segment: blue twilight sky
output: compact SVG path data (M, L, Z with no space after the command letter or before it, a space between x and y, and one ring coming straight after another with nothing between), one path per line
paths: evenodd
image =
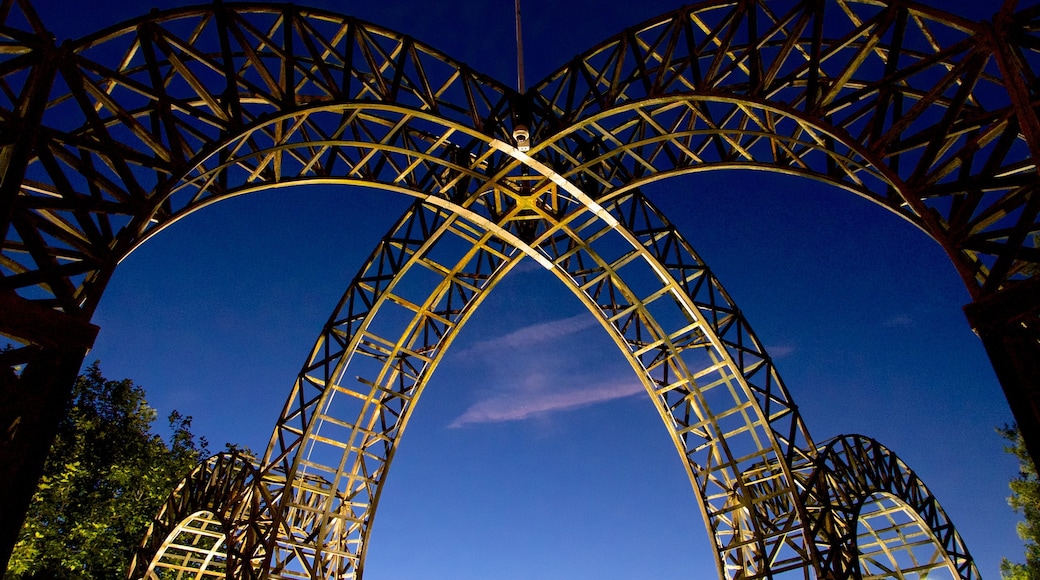
M405 434L384 491L366 566L366 578L714 578L715 572L699 507L666 431L620 355L581 305L538 267L515 271L483 305L431 382ZM994 428L1012 420L987 359L959 309L970 299L940 248L916 229L862 199L811 181L758 172L696 174L658 184L648 190L724 283L768 348L818 442L841 433L861 433L880 439L921 474L964 535L984 577L996 579L1001 556L1022 557L1006 496L1015 468ZM106 376L138 381L164 417L172 408L194 416L194 431L207 436L216 451L228 440L262 453L291 384L326 318L371 249L409 202L401 196L352 188L312 187L238 197L197 213L145 244L118 268L94 320L102 329L88 362L100 358ZM315 4L405 32L505 82L515 79L513 0L339 2L311 0ZM677 1L524 0L525 53L529 86L597 41L681 4ZM147 11L185 4L177 0L36 0L37 9L59 39L74 38ZM995 10L981 2L947 2L943 8L980 19Z

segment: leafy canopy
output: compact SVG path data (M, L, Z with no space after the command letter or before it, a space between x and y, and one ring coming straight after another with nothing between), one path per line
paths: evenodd
M97 361L77 379L66 415L47 460L43 475L10 562L4 580L55 579L109 580L124 577L134 550L155 514L176 483L209 454L205 438L196 438L190 430L192 419L174 411L168 418L171 434L167 440L150 431L157 412L147 404L144 390L128 379L113 382L103 377Z
M1005 426L999 432L1011 443L1005 449L1019 459L1019 476L1010 482L1011 495L1008 499L1009 505L1017 512L1023 513L1023 520L1017 526L1018 535L1026 542L1026 562L1021 564L1004 559L1001 564L1001 574L1004 580L1040 580L1040 480L1038 480L1037 469L1027 451L1021 434L1015 426Z

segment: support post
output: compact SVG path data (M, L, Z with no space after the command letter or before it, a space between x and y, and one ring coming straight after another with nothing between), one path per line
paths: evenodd
M88 349L80 347L58 347L40 350L19 376L5 368L0 383L0 455L0 497L5 498L0 504L0 571L5 571L43 470L45 460L66 410L72 386Z
M20 359L26 361L19 375L12 366L5 364L0 369L0 499L0 575L5 571L59 425L65 415L74 382L85 357L96 337L97 327L74 317L39 305L13 294L0 294L0 310L4 315L0 322L0 334L16 337L31 345L22 349Z
M972 327L982 340L1024 441L1027 450L1035 465L1040 465L1040 278L1034 278L1014 284L992 295L980 299L965 307L965 312Z

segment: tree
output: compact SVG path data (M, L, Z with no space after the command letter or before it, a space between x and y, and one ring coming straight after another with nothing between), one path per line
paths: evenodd
M124 577L134 550L150 522L176 483L208 455L207 441L190 433L191 419L174 411L168 418L172 433L167 441L150 431L157 414L146 402L144 390L128 379L113 382L103 377L97 361L76 381L71 402L45 465L44 472L4 578L8 580L52 579L105 580Z
M1000 432L1011 444L1005 449L1019 459L1019 476L1010 482L1011 495L1008 499L1010 506L1017 512L1023 513L1023 521L1018 524L1017 529L1019 536L1026 542L1025 564L1016 563L1004 558L1001 564L1001 575L1006 580L1040 580L1040 487L1036 467L1027 451L1022 437L1016 426L1005 426Z

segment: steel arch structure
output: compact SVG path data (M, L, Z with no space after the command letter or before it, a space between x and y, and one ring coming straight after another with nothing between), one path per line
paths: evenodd
M726 578L804 577L859 577L858 539L869 538L866 560L875 566L878 550L889 556L888 566L907 577L943 569L953 578L979 578L965 545L933 496L901 461L874 441L850 436L816 447L766 352L724 289L672 225L637 191L617 197L604 207L580 205L556 219L547 205L516 208L507 221L541 219L546 227L532 242L526 243L475 214L464 215L418 201L383 240L352 283L323 330L288 399L258 476L272 500L260 511L232 509L263 522L274 522L269 542L273 556L263 569L272 578L360 578L381 489L399 440L424 387L454 337L494 285L523 258L532 257L556 275L592 312L630 361L669 430L692 483L713 541L720 574ZM869 496L885 493L914 518L894 522L891 508L862 510ZM243 559L220 560L218 570L238 579L258 573ZM187 506L185 514L211 506L187 492L175 492L170 504ZM154 542L164 534L151 532L140 565L158 561L166 551ZM856 522L886 516L892 525L857 535ZM212 548L205 544L194 561L202 561ZM910 566L890 554L902 551ZM130 574L142 578L143 567Z
M648 182L676 174L715 168L750 167L807 175L866 197L920 226L945 249L975 299L967 314L984 342L1035 458L1040 440L1036 264L1040 130L1036 112L1037 7L1014 11L1011 1L988 23L975 23L910 2L710 0L649 21L586 52L523 95L403 35L332 13L295 7L225 4L153 14L57 47L27 0L3 0L0 4L0 128L0 201L3 241L0 251L0 329L17 347L4 353L0 417L6 435L0 447L7 497L21 497L0 520L20 521L56 422L54 417L97 330L88 323L109 277L123 257L156 232L208 204L253 190L309 182L355 183L406 193L532 249L571 213L599 212ZM773 448L794 479L798 455L812 448L795 412ZM512 128L529 127L534 145L525 154L512 147ZM786 536L759 544L759 555L789 545ZM287 461L294 444L287 443L268 460ZM13 545L12 529L4 528L1 545Z

